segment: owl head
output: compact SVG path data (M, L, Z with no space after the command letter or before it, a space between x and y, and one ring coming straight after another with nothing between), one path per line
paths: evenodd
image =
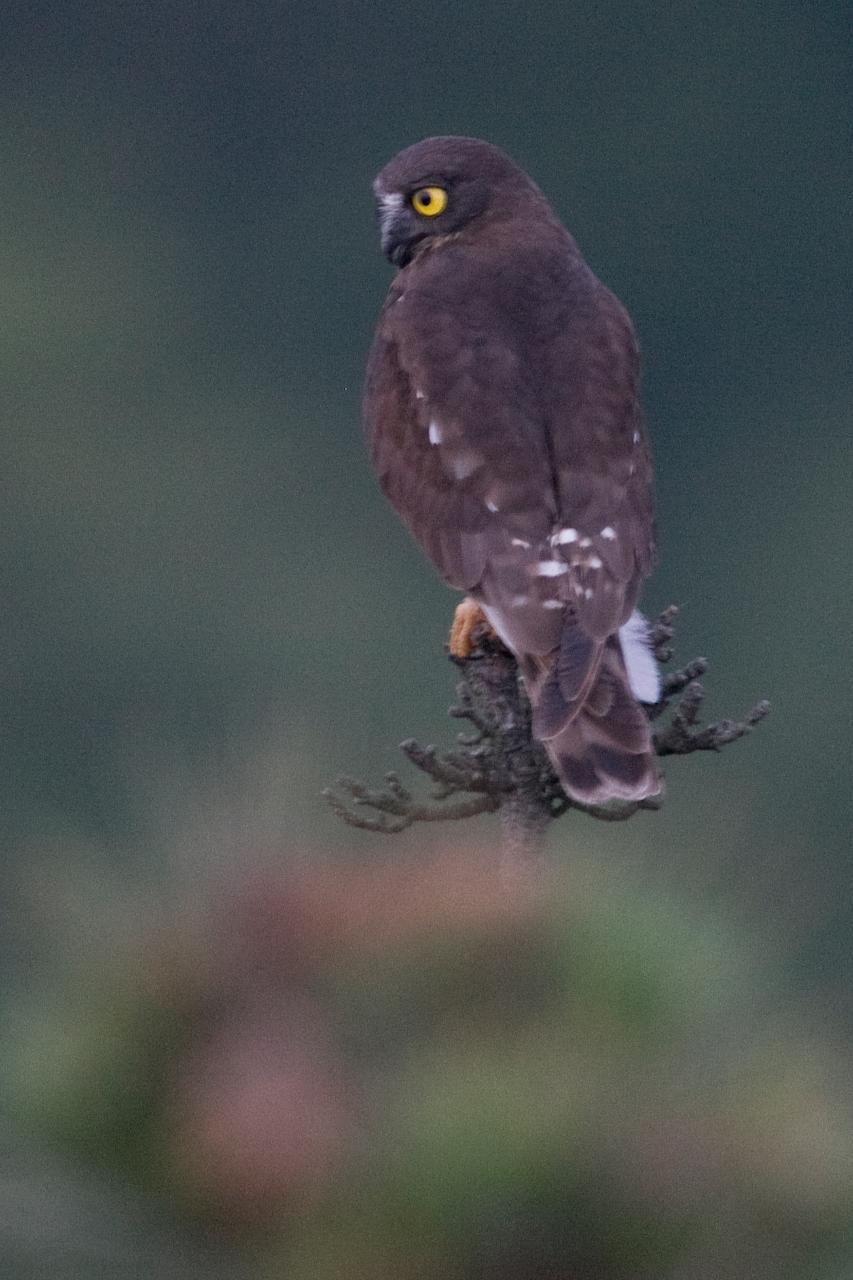
M453 235L483 222L516 216L520 207L534 203L547 208L543 195L529 177L501 149L478 139L453 136L427 138L400 152L382 169L374 183L382 251L397 268L405 267L419 249L432 240Z

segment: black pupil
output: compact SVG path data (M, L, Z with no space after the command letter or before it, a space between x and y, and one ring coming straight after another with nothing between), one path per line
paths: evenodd
M420 198L421 200L421 204L425 206L429 206L432 202L433 197L429 191L423 191Z

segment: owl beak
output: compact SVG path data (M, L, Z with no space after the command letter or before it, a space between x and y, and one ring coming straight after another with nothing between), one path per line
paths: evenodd
M398 224L382 229L381 238L381 245L383 253L392 264L399 269L405 267L412 259L416 246L427 237L421 232L413 232L404 216Z
M410 239L396 241L383 250L389 261L400 270L408 264L412 257L414 246L422 237L418 236Z

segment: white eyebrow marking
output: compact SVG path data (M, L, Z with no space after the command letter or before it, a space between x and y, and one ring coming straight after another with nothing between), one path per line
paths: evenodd
M569 567L565 562L551 559L537 562L535 568L537 575L547 577L555 577L567 573Z
M577 540L579 535L576 529L569 527L565 527L551 538L552 545L564 544L568 544Z
M428 431L430 443L434 445L440 444L443 439L443 435L436 419L430 419Z
M403 196L399 193L389 193L378 192L380 230L384 233L397 213L403 206Z
M606 525L600 532L601 537L608 540L615 540L616 536L615 529L610 525Z

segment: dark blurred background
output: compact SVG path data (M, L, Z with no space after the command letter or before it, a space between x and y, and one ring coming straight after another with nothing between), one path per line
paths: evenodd
M429 133L471 133L505 146L547 192L598 273L627 303L640 335L657 476L662 562L645 595L648 612L679 602L678 656L711 658L709 715L739 714L759 695L772 699L773 717L750 739L719 757L674 762L665 810L616 827L572 817L553 831L551 857L574 885L580 868L594 895L673 900L755 947L740 977L772 968L774 1016L815 1019L808 1036L846 1057L851 1032L850 683L851 271L851 8L845 3L574 4L202 3L7 4L0 52L2 323L0 742L2 758L3 919L10 1121L23 1164L70 1150L73 1176L103 1177L104 1161L46 1117L53 1086L27 1093L35 1073L64 1078L70 999L75 1035L99 1020L87 994L138 928L172 906L240 891L264 868L417 859L427 842L417 830L382 850L338 825L317 796L338 772L375 777L394 764L400 738L445 739L452 678L441 651L453 602L379 496L360 441L359 392L372 326L390 276L374 235L370 181L393 152ZM278 1254L297 1275L326 1275L306 1244ZM111 1189L144 1183L150 1153L108 1178ZM605 1275L588 1257L540 1275ZM37 1275L27 1242L3 1274ZM723 1275L712 1259L656 1275ZM365 1275L408 1275L402 1264L372 1260ZM481 819L464 834L488 848L494 825ZM96 1263L73 1263L68 1275L100 1275ZM497 1276L484 1262L459 1275ZM146 1175L158 1197L173 1184Z

